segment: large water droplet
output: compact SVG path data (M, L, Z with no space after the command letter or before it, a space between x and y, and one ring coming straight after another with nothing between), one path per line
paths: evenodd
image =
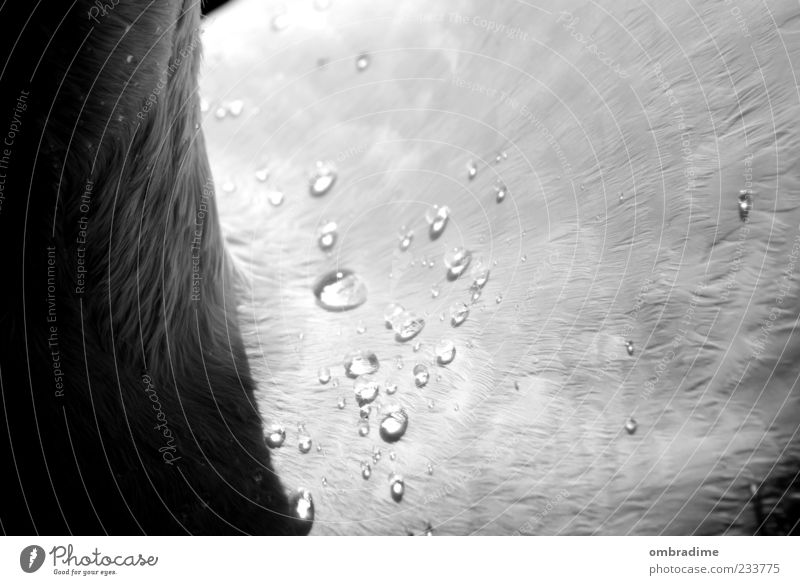
M317 161L316 168L309 181L309 188L312 196L321 196L326 194L333 186L337 178L337 174L335 169L332 164Z
M413 338L421 332L425 325L425 320L420 316L410 311L404 311L393 320L393 329L397 340L403 342L407 341Z
M384 309L384 316L385 324L388 329L393 329L395 322L398 317L404 313L405 309L401 304L397 303L391 303Z
M307 435L299 436L298 443L298 448L300 452L304 454L308 453L311 449L312 445L312 441L311 437Z
M501 203L505 198L507 194L507 188L505 184L499 181L494 187L496 202Z
M355 351L346 355L343 363L346 375L351 378L356 378L359 376L373 374L379 369L379 362L375 353L371 351Z
M330 368L322 366L318 371L318 379L319 383L325 385L330 381L331 377Z
M303 534L308 534L313 524L315 513L313 499L310 491L304 488L298 488L290 498L290 508L295 519L301 527Z
M416 364L413 370L413 373L416 387L420 388L424 387L428 382L429 378L429 374L428 370L426 366L422 364Z
M362 407L374 401L377 397L379 392L380 386L375 380L368 377L360 377L354 384L354 388L355 398L359 406Z
M455 248L445 253L444 258L444 263L447 268L447 279L453 281L460 277L470 264L472 257L472 253L468 250L461 248Z
M326 221L320 228L318 234L318 246L323 251L328 251L334 247L338 237L338 225L333 221Z
M398 441L405 434L408 424L408 416L405 411L401 408L387 414L383 419L380 425L380 435L383 440L390 443Z
M280 448L284 443L286 436L285 428L281 425L275 424L270 427L266 435L265 440L266 445L271 449Z
M450 307L451 324L453 327L457 327L461 325L466 319L469 314L469 308L464 302L458 302Z
M404 479L400 475L392 474L389 479L390 485L390 492L391 496L394 501L399 503L402 499L404 495L405 489Z
M449 340L442 340L437 345L435 349L437 363L441 365L446 365L452 362L455 356L456 350L454 343Z
M409 230L402 234L400 239L399 246L400 251L406 251L410 246L413 241L414 236L414 232Z
M367 289L362 279L350 270L343 269L330 272L318 280L313 290L318 303L323 308L330 311L344 311L353 309L364 303L367 298Z
M753 206L752 191L748 189L746 190L740 190L738 199L738 203L739 213L741 221L746 221Z
M435 240L440 237L447 225L450 215L450 209L446 206L442 206L437 209L430 222L429 231L430 240Z
M356 70L360 72L365 70L370 64L370 59L369 55L365 54L357 55L356 62Z

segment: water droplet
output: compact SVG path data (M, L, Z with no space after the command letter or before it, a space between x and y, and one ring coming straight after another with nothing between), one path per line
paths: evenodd
M624 200L624 195L621 191L619 194L619 201L621 204Z
M319 383L324 385L328 383L331 379L330 368L323 366L318 371L318 379Z
M319 228L318 237L318 246L323 251L328 251L334 247L338 237L338 227L335 221L327 221Z
M435 350L437 363L440 365L446 365L452 362L455 356L456 349L454 343L449 340L442 340L437 345Z
M429 399L431 400L428 400L427 406L429 410L433 410L435 406L435 403L433 399Z
M385 324L386 328L390 329L394 329L394 324L398 317L404 313L405 309L401 304L395 303L391 303L384 309L384 316Z
M279 448L283 445L286 437L286 433L285 428L281 425L275 424L270 427L264 441L268 447L272 449Z
M401 235L399 246L400 251L406 251L410 246L413 241L414 235L414 231L407 231Z
M396 393L397 389L397 385L395 384L386 384L384 387L387 395L392 395Z
M270 175L270 169L267 167L263 167L257 170L256 170L254 174L257 181L261 182L265 182L269 179Z
M360 419L368 419L371 413L372 409L371 405L367 404L360 407L359 412Z
M523 254L520 259L523 263L527 261L527 255Z
M450 215L450 209L446 206L442 206L437 209L430 222L429 231L429 236L431 240L435 240L440 237L447 225Z
M503 299L503 295L502 294L498 294L495 299L496 304L500 304L501 303Z
M298 448L300 452L304 454L308 453L311 449L312 445L312 439L308 435L304 435L298 438Z
M513 384L516 391L518 391L520 390L520 386L518 381L515 380Z
M741 221L747 221L749 214L752 209L753 205L752 194L753 194L751 190L747 189L748 190L740 190L739 194L738 201L739 214Z
M447 267L447 279L453 281L460 277L468 267L472 259L472 252L462 248L455 248L445 253L443 258L445 266Z
M391 496L394 501L399 503L402 499L404 495L405 489L404 479L400 475L392 474L389 479L390 485L390 492Z
M471 274L473 281L470 289L477 290L482 289L488 281L490 270L487 264L482 259L477 261L476 261L471 270Z
M238 99L230 102L227 107L229 113L234 117L238 117L242 113L243 109L243 101Z
M467 169L467 176L469 180L473 180L477 175L478 170L477 165L474 161L472 161L468 164Z
M628 355L633 355L634 351L634 346L632 341L627 341L626 344L626 348Z
M395 333L395 337L398 341L405 342L413 338L421 332L425 325L425 319L410 311L404 311L393 320L393 329Z
M280 13L273 16L271 23L272 29L277 32L284 30L291 24L291 19L288 14L284 13Z
M440 292L440 290L437 286L433 286L430 291L431 297L435 299L439 296Z
M469 308L464 302L458 302L451 306L450 310L451 324L454 327L460 326L466 319L469 314Z
M430 523L428 523L423 533L423 536L433 536L433 528Z
M315 511L312 495L306 488L298 488L290 498L290 507L294 517L304 530L304 534L308 534L313 524Z
M501 203L505 198L507 194L507 188L505 184L499 181L494 187L495 194L495 198L497 203Z
M625 428L626 432L630 435L634 434L637 429L637 423L635 419L631 417L626 421Z
M368 404L374 401L377 397L379 392L380 386L376 381L371 378L362 376L354 384L354 390L356 401L360 407Z
M419 351L421 347L421 343L422 342L418 341L416 342L415 342L412 348L412 349L415 353Z
M227 109L221 106L215 110L215 114L214 114L216 119L224 119L227 115Z
M353 309L363 304L367 298L367 291L366 286L360 278L350 270L343 269L330 272L320 278L314 288L314 293L318 303L323 308L330 311L344 311Z
M364 437L368 436L370 430L370 426L368 420L364 419L360 419L358 426L358 432L359 436Z
M134 59L133 55L129 54L126 58L126 63L131 63L135 60Z
M340 397L337 403L337 405L338 409L342 410L344 409L346 405L346 401L344 397Z
M364 71L368 67L370 63L370 59L369 55L365 54L357 55L356 62L356 70L359 72Z
M402 357L400 356L396 356L395 359L395 363L396 367L398 370L403 369L404 366L404 362Z
M326 194L333 186L337 178L337 174L335 169L332 164L317 161L316 168L309 181L309 188L312 196L321 196Z
M375 373L379 368L379 362L375 353L370 351L354 351L345 356L343 365L347 376L351 378L356 378L363 375L367 375Z
M380 435L383 440L390 443L398 441L405 434L408 424L408 416L403 409L398 409L387 414L383 419L380 425Z
M326 477L322 477L322 478L321 482L323 487L327 487L328 484L327 479Z
M428 462L427 467L427 474L429 475L433 475L434 469L432 464Z
M429 374L428 370L426 366L422 364L418 364L414 366L413 372L415 383L418 388L424 387L428 382L429 378Z
M334 377L332 380L331 385L335 388L339 386L339 381L338 377Z
M476 303L480 298L483 292L479 289L473 289L471 295L470 300L472 304Z
M372 470L370 463L366 461L361 461L361 475L364 480L368 480L371 476Z
M499 164L501 162L506 159L507 159L508 155L505 151L502 151L497 154L495 158L495 163Z
M377 464L380 460L382 456L382 451L379 447L375 446L373 449L372 458L373 464Z
M270 204L276 207L281 205L283 202L285 197L283 192L278 190L270 190L267 195L267 198Z

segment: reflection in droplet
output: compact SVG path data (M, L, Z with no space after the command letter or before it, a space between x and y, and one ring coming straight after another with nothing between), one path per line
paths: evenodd
M321 196L326 194L333 186L337 178L337 174L335 169L331 163L326 163L321 161L317 161L315 170L309 180L309 189L312 196Z
M353 309L363 304L367 298L367 289L362 279L350 270L343 269L329 272L319 279L313 289L319 305L323 308L330 311L344 311Z
M355 351L346 355L343 363L346 375L351 378L356 378L363 375L374 374L379 368L379 362L375 353L371 351Z
M290 508L294 517L302 527L304 535L309 533L313 524L315 511L312 495L306 488L298 488L290 498Z
M334 247L338 237L338 227L335 221L326 221L320 228L318 234L318 246L323 251L328 251Z
M468 250L461 248L455 248L445 253L444 258L444 263L447 268L447 279L453 281L460 277L470 264L472 257L472 253Z
M408 416L404 409L399 409L387 414L383 419L380 425L380 435L383 440L390 443L398 441L405 434L408 424Z
M460 326L466 319L469 314L469 308L464 302L458 302L451 306L450 310L451 324L454 327Z
M404 479L400 475L392 474L389 479L390 485L390 492L391 496L394 501L399 503L402 499L404 495L405 489Z
M423 364L418 364L414 366L413 372L415 384L418 388L422 388L428 383L429 377L429 373L427 367Z
M272 449L279 448L283 445L286 437L286 433L285 428L281 425L275 424L270 427L265 438L265 442L268 447Z
M434 215L431 219L429 229L429 236L431 240L435 240L440 237L448 223L450 215L450 209L446 206L442 206L437 209Z
M307 435L304 435L298 438L298 448L300 452L304 454L308 453L311 449L312 445L312 441L311 437Z
M403 342L407 341L413 338L421 332L425 326L425 320L420 316L410 311L404 311L393 320L393 329L397 340Z
M380 387L379 383L367 376L359 377L354 384L354 391L356 400L359 406L361 407L374 401L378 395Z
M454 343L449 340L442 340L437 345L435 350L437 363L441 365L446 365L452 362L455 356L456 349Z

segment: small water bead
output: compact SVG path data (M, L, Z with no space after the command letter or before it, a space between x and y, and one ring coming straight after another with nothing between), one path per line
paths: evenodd
M375 353L371 351L355 351L346 355L343 363L346 375L351 378L356 378L359 376L373 374L379 369L379 362Z
M337 178L337 174L334 166L330 163L326 163L321 161L317 161L315 170L312 174L309 180L309 188L311 195L316 197L324 195L329 192L335 183Z
M356 57L356 69L359 73L363 71L370 65L370 58L368 54L362 54Z
M286 436L285 428L281 425L275 424L270 427L264 441L268 447L272 449L280 448L284 443Z
M396 393L397 391L397 385L395 384L387 384L384 386L385 392L388 395L392 395Z
M398 409L387 414L383 419L380 425L380 435L383 440L390 443L398 441L406 432L408 424L408 416L404 409Z
M500 304L501 303L503 299L503 295L502 294L498 294L495 299L496 304Z
M421 343L422 342L418 341L416 342L415 342L412 348L412 349L415 353L419 351L421 347Z
M215 110L215 118L220 120L225 118L227 115L227 110L225 107L221 106Z
M384 309L384 319L385 325L387 329L393 329L396 319L405 312L405 308L401 304L397 303L391 303Z
M471 286L472 290L479 290L483 288L488 281L490 274L490 270L487 264L483 260L479 260L474 265L470 272L473 282Z
M395 359L395 365L398 370L403 369L404 365L404 361L402 357L398 355Z
M419 388L425 387L429 380L429 374L428 370L426 366L422 364L416 364L413 370L415 385Z
M634 346L632 341L627 341L626 344L626 349L629 356L632 356L634 352Z
M423 536L433 536L433 528L430 523L428 523L423 533Z
M473 289L471 295L470 300L472 304L476 303L480 298L483 292L479 289Z
M330 311L342 311L351 310L363 304L367 298L367 288L361 278L350 270L343 269L329 272L319 279L314 287L313 291L319 305L323 308Z
M499 164L501 162L506 159L508 158L507 152L503 151L497 154L495 158L495 163Z
M413 241L414 235L414 231L408 231L401 235L399 246L400 251L406 251L410 246Z
M382 451L379 447L375 446L373 449L372 458L373 464L377 464L380 460L382 456Z
M344 409L346 405L346 401L344 397L340 397L337 403L337 405L338 409L342 410Z
M395 461L396 459L396 454L394 451L390 451L389 453L389 457L391 461Z
M445 253L443 258L447 271L447 279L453 281L459 278L469 266L472 259L472 252L462 248L455 248Z
M434 299L438 297L440 293L440 289L435 286L430 289L431 298L435 298Z
M242 100L237 99L230 102L227 106L228 111L232 117L238 117L242 113L244 104Z
M405 342L410 340L420 333L425 328L425 320L420 316L410 311L405 311L397 316L393 322L393 329L395 333L395 337L398 341Z
M626 422L625 427L626 432L630 435L634 434L636 431L638 426L637 422L634 418L630 417Z
M433 470L434 472L433 465L430 463L428 463L427 466L427 474L429 475L433 475Z
M331 386L335 388L339 386L339 381L338 377L337 377L332 378Z
M314 520L315 513L313 499L310 491L304 488L298 488L290 498L290 508L295 519L304 527L306 535L310 530Z
M518 381L515 380L513 384L515 390L518 391L520 390L520 386Z
M454 343L449 340L441 340L436 346L435 350L437 363L440 365L446 365L452 362L455 356L456 350Z
M505 184L499 181L494 187L495 195L496 202L499 203L503 202L506 197L508 190Z
M404 479L399 475L395 474L391 474L389 478L390 488L390 492L391 496L394 501L399 503L402 499L404 495L405 490L405 486Z
M435 240L440 237L447 225L450 215L450 209L446 205L438 208L430 221L429 232L429 236L431 240Z
M427 405L427 406L429 410L433 410L435 407L435 403L433 399L429 399Z
M283 192L279 190L270 190L267 195L267 199L271 205L275 207L279 206L284 202L285 196Z
M358 426L358 432L359 436L364 437L368 436L370 431L370 426L368 420L364 419L360 419Z
M263 167L257 170L256 170L254 174L257 181L264 183L269 179L271 173L269 167Z
M752 210L753 204L752 196L753 192L748 189L744 190L740 190L738 200L739 215L742 222L747 221L750 211Z
M327 384L331 379L331 375L329 367L322 366L318 371L318 379L319 383L323 385Z
M322 477L322 478L321 482L323 487L327 487L328 484L327 479L326 477Z
M338 236L338 227L335 221L327 221L319 228L318 237L318 246L323 251L328 251L332 249L336 243Z
M298 440L298 447L299 451L303 454L307 454L311 449L312 445L312 441L311 437L307 435L302 435Z
M371 476L372 470L370 463L364 460L361 464L361 475L364 480L368 480Z
M450 307L451 326L458 327L465 321L469 314L469 308L464 302L459 302Z
M469 180L473 180L477 175L478 170L477 165L474 161L472 161L468 164L467 169L467 176Z
M380 388L380 384L376 381L368 376L365 376L358 379L354 384L354 393L357 404L361 407L374 401L378 396Z
M523 254L520 259L523 263L527 261L527 255Z
M362 323L364 322L359 322L356 328L356 333L359 334L363 334L367 331L366 326Z
M372 409L371 405L367 404L364 405L359 408L359 413L360 419L368 419L370 416Z
M223 183L221 187L222 191L226 193L232 193L236 190L236 186L234 182L229 180Z

